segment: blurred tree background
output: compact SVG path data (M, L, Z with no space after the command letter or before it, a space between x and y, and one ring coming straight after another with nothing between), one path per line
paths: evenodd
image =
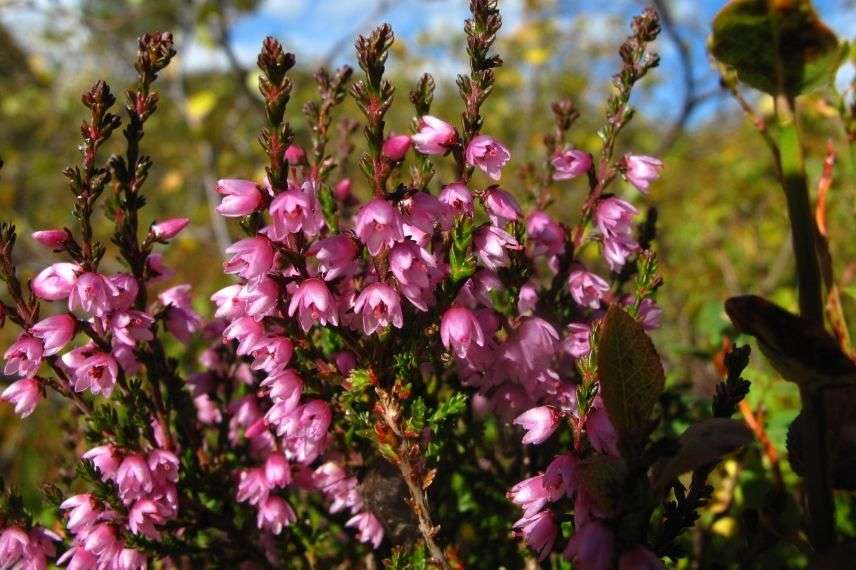
M399 33L391 66L398 95L388 123L390 130L409 133L413 110L406 96L424 70L432 73L439 84L432 114L454 121L461 114L453 79L465 60L463 26L466 0L35 0L0 0L0 155L6 163L0 183L0 212L26 236L33 230L69 224L70 210L54 206L66 191L60 171L76 159L77 126L85 115L78 95L97 79L106 79L118 94L130 79L136 37L145 30L172 30L180 55L163 77L160 108L147 131L145 146L155 161L149 188L150 216L188 216L194 221L165 260L179 272L174 281L194 283L200 311L210 315L208 296L226 282L219 264L231 230L212 212L218 201L214 189L217 178L263 179L262 155L255 139L262 121L253 52L267 33L280 37L298 59L295 95L287 116L304 146L310 141L299 109L317 93L312 75L319 65L354 65L352 40L382 21L390 21ZM704 50L710 19L722 1L658 0L664 31L657 47L664 61L635 96L637 115L622 142L624 149L661 157L667 166L649 198L635 195L641 207L656 206L659 216L657 247L666 284L659 292L665 323L656 340L668 366L672 397L666 400L677 433L707 400L718 377L716 358L731 331L722 307L725 298L745 291L764 295L792 309L795 305L793 272L784 195L778 189L769 150L733 99L721 86ZM495 94L487 101L485 130L510 146L516 166L543 159L542 137L551 125L550 102L560 96L572 98L583 114L570 136L576 147L594 150L610 76L618 67L616 49L643 3L630 0L508 0L501 2L506 22L497 48L504 60ZM856 324L856 242L852 238L856 199L852 159L833 93L820 92L801 99L801 124L809 141L808 168L812 180L818 180L829 141L839 156L829 197L829 229L835 268ZM716 493L691 547L702 557L707 545L741 533L741 512L764 509L772 471L779 468L786 482L795 480L784 458L777 467L755 447L722 468ZM63 435L52 418L51 406L41 406L29 422L10 421L11 409L0 407L0 473L35 499L34 480L61 476ZM798 411L796 387L767 375L761 358L754 358L749 414L765 428L775 451L785 456L786 428ZM823 18L845 39L856 31L856 1L831 0L816 3ZM565 183L554 213L565 220L574 213L585 193L583 181ZM24 276L49 262L49 253L24 237L18 248ZM526 200L526 175L505 177L502 186ZM849 497L838 501L845 530L856 533ZM838 87L846 88L853 75L852 59L839 74ZM363 192L357 167L349 167L357 193ZM346 124L333 139L344 145L349 134ZM757 98L755 108L771 111L772 102ZM349 99L340 115L358 116ZM353 145L363 144L359 133L349 135Z

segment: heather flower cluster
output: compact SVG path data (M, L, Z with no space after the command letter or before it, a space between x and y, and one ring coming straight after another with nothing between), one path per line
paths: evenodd
M348 529L366 548L402 554L415 536L435 566L460 567L437 514L449 511L431 500L437 486L448 484L434 465L469 413L469 427L493 419L520 438L521 457L527 446L550 446L549 463L515 465L521 481L505 492L522 513L508 524L542 560L555 551L581 568L662 568L658 551L617 537L616 513L587 485L580 468L595 459L622 460L622 441L600 389L596 353L606 311L618 308L647 331L658 327L662 316L653 296L660 284L650 234L638 212L663 169L658 159L633 153L614 157L615 140L628 119L630 88L657 60L646 48L658 31L651 11L638 18L621 52L624 66L609 101L603 147L587 150L571 144L571 125L578 114L568 100L554 104L555 124L536 183L524 187L509 174L517 168L507 144L484 131L481 111L502 60L489 52L501 23L495 0L473 0L466 29L471 71L457 81L465 104L461 125L430 113L434 81L426 74L409 96L415 110L410 134L385 132L384 115L393 103L393 87L383 76L394 34L386 24L356 42L362 76L349 87L351 68L318 72L319 98L304 108L313 138L300 144L286 119L294 56L267 38L258 59L266 122L259 139L267 160L264 180L219 179L219 215L234 219L236 239L224 252L223 272L233 281L210 296L213 318L206 320L195 310L190 285L168 285L174 273L154 247L178 238L188 219L159 220L140 233L138 191L151 162L134 151L156 102L149 85L174 54L168 35L143 37L137 64L141 83L129 92L128 162L101 169L94 153L120 120L107 112L113 98L101 83L83 99L92 112L81 167L68 170L80 232L53 228L33 233L32 239L66 257L37 274L25 294L11 258L15 230L3 226L0 266L14 304L1 307L23 331L4 354L4 373L19 377L1 395L25 418L51 390L68 399L90 422L79 474L91 489L55 501L67 524L64 538L33 524L22 509L0 512L0 567L44 567L61 540L69 546L56 562L69 568L144 568L153 560L204 562L217 549L227 561L289 567L314 535L341 541ZM357 160L367 183L359 192L343 168L349 157L327 151L332 113L349 91L365 117L366 149ZM113 240L128 271L109 274L98 269L106 248L91 238L92 205L112 175L120 201ZM549 209L553 192L582 194L583 207L574 221L559 220ZM572 510L574 534L561 537L560 520ZM187 351L202 345L195 358L172 359L169 350ZM380 473L388 482L381 493L371 488ZM475 465L491 481L489 460ZM638 193L616 182L623 176Z

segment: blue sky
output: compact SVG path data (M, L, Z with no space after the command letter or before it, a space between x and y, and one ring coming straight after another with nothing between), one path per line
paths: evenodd
M467 0L348 0L266 0L258 12L239 21L234 30L234 41L239 51L246 57L256 49L263 37L270 35L284 38L297 53L312 58L320 58L340 39L372 28L365 20L384 20L392 24L398 35L406 41L427 30L440 33L443 29L459 30L467 13ZM625 20L639 11L643 3L635 0L555 0L557 17L568 20L580 15L588 15L596 23L605 16L619 15ZM697 33L692 34L696 47L703 49L704 33L700 33L725 2L721 0L678 0L672 2L676 19L681 26L691 31L695 28ZM828 24L843 37L856 36L856 4L851 0L815 0L815 4ZM520 22L523 0L500 0L507 34ZM380 16L371 18L378 6L385 3L391 6Z
M289 50L297 53L300 64L313 65L324 58L338 42L341 47L332 64L353 63L353 40L357 34L367 32L383 20L389 22L405 45L414 48L416 36L441 37L446 34L459 34L468 11L467 0L263 0L259 11L236 21L232 31L232 44L240 59L249 66L253 65L261 40L270 34L283 40ZM570 30L576 18L585 17L588 24L583 29L573 28L575 45L606 39L617 44L627 32L627 23L643 6L642 0L554 0L554 15L562 29ZM726 0L672 0L670 4L680 32L690 43L699 82L699 89L703 92L716 87L716 79L707 62L705 42L711 20ZM46 26L46 17L55 22L60 14L50 8L59 5L65 9L65 16L73 20L79 0L33 0L42 9L34 11L24 3L17 8L6 8L0 17L21 32L21 40L39 50L31 30ZM664 80L651 101L658 113L668 117L681 97L680 71L677 54L670 42L661 41L657 49L661 56L661 67L656 71ZM856 0L815 0L815 4L824 20L844 39L856 37ZM189 48L182 49L185 65L194 68L225 65L224 55L195 40ZM461 71L464 64L463 54L442 54L428 53L427 70L438 76L452 76ZM499 0L505 23L502 34L512 34L522 21L524 0ZM614 70L616 62L612 59L595 65L594 69L606 76ZM697 119L710 115L711 103L697 113ZM378 14L378 5L386 3L389 7ZM853 74L852 67L842 75Z
M266 0L258 12L237 22L233 30L233 43L240 58L249 63L253 61L261 40L269 34L283 39L289 50L294 51L304 63L320 61L338 44L342 46L333 63L352 62L352 42L357 33L366 32L381 21L388 21L406 45L412 46L416 37L422 34L437 35L459 31L468 12L466 0L387 0L388 8L379 15L378 6L384 0ZM642 8L643 2L635 0L555 0L555 16L561 22L570 22L583 15L590 23L575 41L584 42L610 36L617 42L626 34L628 20ZM690 43L701 91L716 88L717 81L707 62L705 43L709 23L718 10L725 4L724 0L676 0L671 3L678 29ZM856 7L853 0L814 0L823 19L843 38L856 37ZM676 79L667 81L652 96L652 103L667 116L681 96L681 83ZM661 55L661 66L657 72L666 78L679 77L678 56L670 42L662 42L657 48ZM521 22L523 0L499 0L505 23L502 33L510 34ZM222 63L221 56L196 45L187 58L190 66L204 66ZM458 73L465 60L461 58L430 61L434 75ZM716 103L712 102L697 111L696 119L708 116ZM621 27L617 33L614 26L617 21Z

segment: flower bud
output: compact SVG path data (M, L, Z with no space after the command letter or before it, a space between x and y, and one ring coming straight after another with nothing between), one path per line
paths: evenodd
M286 150L284 154L285 160L292 166L298 166L306 163L305 151L302 147L296 144L291 144Z
M411 145L411 138L407 135L391 135L384 143L382 147L382 152L385 157L394 162L400 161L403 159Z
M351 193L352 181L348 178L344 178L335 185L333 190L333 194L336 199L341 202L344 202L350 198Z
M190 220L187 218L172 218L153 224L150 231L156 240L165 241L171 239L177 235L189 224Z
M30 235L33 239L42 245L54 249L61 249L66 243L69 236L65 230L57 229L50 229L48 230L42 230L34 232Z

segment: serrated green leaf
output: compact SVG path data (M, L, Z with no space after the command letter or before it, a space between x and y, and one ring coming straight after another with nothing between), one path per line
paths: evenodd
M718 60L734 68L740 80L771 95L783 94L793 96L821 86L831 84L836 71L846 55L846 46L839 44L837 37L819 18L810 0L732 0L715 16L710 50Z
M467 397L464 393L454 393L448 400L441 403L439 407L433 412L428 422L435 426L454 416L459 415L466 409Z
M661 361L651 340L640 323L617 305L611 305L605 318L598 346L597 362L601 393L609 417L624 442L637 440L646 433L652 410L664 387L665 376Z

